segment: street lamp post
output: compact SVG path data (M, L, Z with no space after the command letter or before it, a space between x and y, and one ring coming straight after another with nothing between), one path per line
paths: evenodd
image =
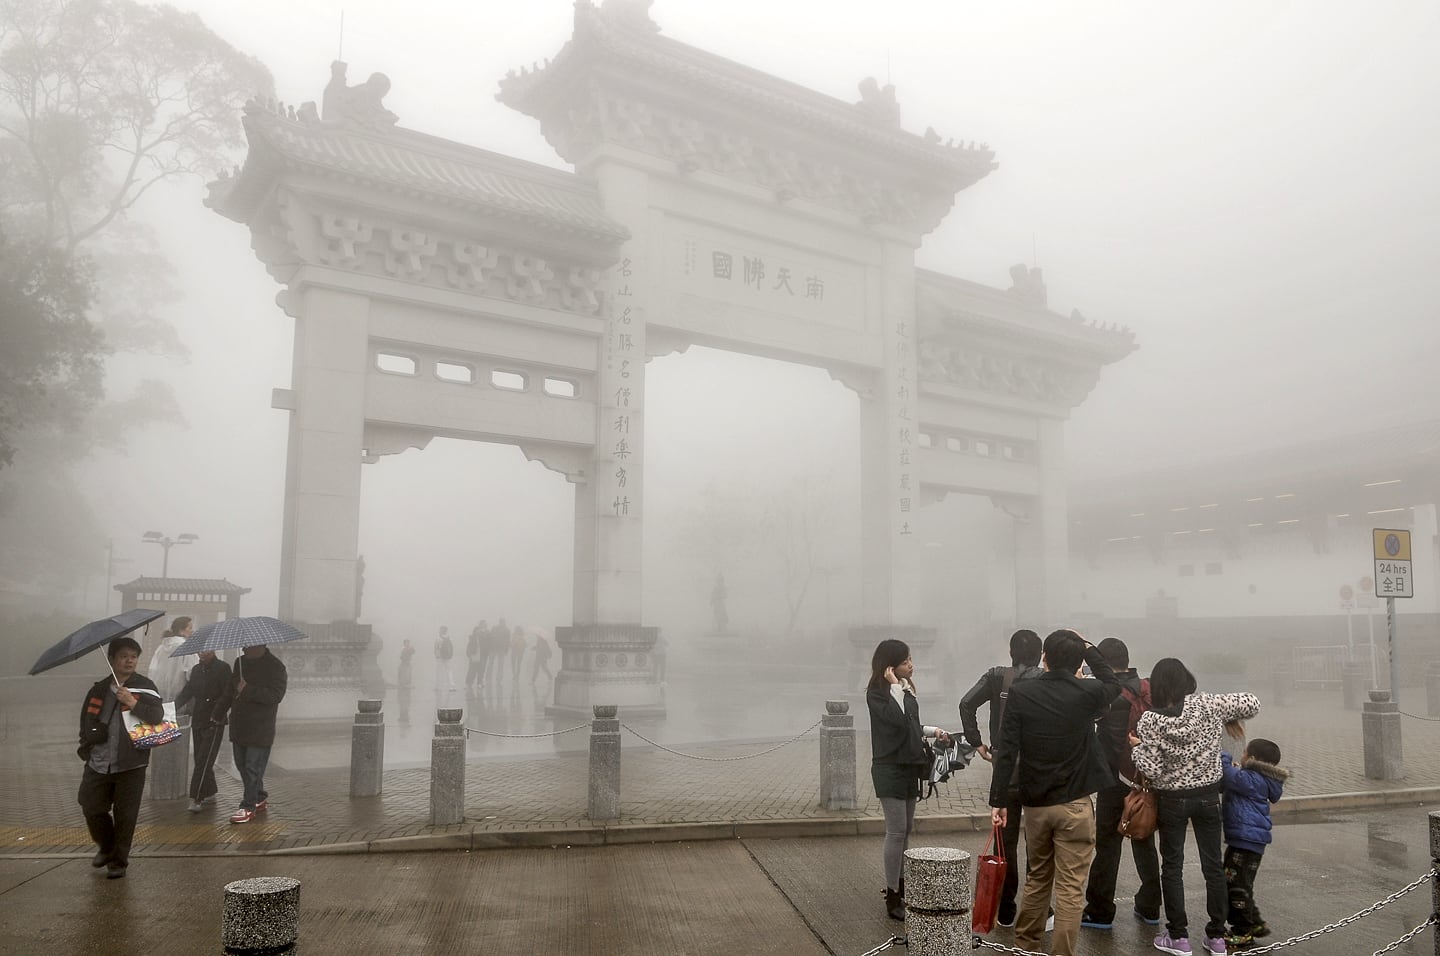
M168 536L156 531L146 531L142 537L142 541L158 545L162 547L164 554L162 562L162 579L168 579L168 556L172 546L190 544L198 540L198 535L191 533L184 533L173 539Z

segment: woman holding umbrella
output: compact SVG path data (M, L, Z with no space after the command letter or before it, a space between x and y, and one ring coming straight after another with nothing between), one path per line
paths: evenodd
M85 763L77 799L97 848L91 866L106 867L108 879L125 877L149 761L149 751L134 748L121 713L128 710L144 723L159 724L164 718L163 703L154 682L136 671L143 648L134 638L121 636L109 642L107 653L112 673L92 685L82 706L78 754Z

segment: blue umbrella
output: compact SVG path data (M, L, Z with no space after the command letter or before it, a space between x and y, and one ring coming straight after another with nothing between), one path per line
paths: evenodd
M132 609L107 618L88 623L42 653L28 673L33 675L78 659L97 647L137 629L164 615L164 610Z
M172 658L203 652L282 643L305 638L305 634L287 623L271 617L256 616L232 618L204 625L199 628L182 644L171 653Z

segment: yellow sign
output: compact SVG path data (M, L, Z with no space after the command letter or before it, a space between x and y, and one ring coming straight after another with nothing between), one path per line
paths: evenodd
M1409 530L1373 529L1374 549L1374 558L1378 561L1411 561L1411 539Z

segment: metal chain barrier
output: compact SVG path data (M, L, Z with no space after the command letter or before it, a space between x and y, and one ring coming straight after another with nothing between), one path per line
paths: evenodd
M1371 956L1381 956L1392 951L1408 941L1432 925L1440 923L1440 914L1433 914L1425 922L1415 927L1403 936L1379 950L1375 951Z
M558 736L591 726L588 722L561 730L537 734L508 734L489 732L469 727L463 727L467 734L474 734L492 737L514 739L533 739Z
M1048 956L1048 954L1034 952L988 940L977 936L974 940L973 948L980 949L990 949L1018 956Z
M646 737L622 722L621 727L643 741L659 749L675 755L692 759L714 762L724 762L751 759L771 753L784 747L802 738L821 725L823 718L800 733L776 745L765 750L750 754L720 757L706 756L681 752L665 746Z
M1311 932L1283 941L1244 951L1249 956L1258 956L1316 938L1344 927L1368 916L1434 878L1434 870L1425 873L1414 881L1389 896L1350 916Z
M1418 720L1430 722L1440 722L1440 717L1433 717L1423 716L1402 711L1398 712L1403 716Z
M862 954L862 956L875 956L895 945L908 946L908 938L904 936L892 935L888 940L876 947Z

